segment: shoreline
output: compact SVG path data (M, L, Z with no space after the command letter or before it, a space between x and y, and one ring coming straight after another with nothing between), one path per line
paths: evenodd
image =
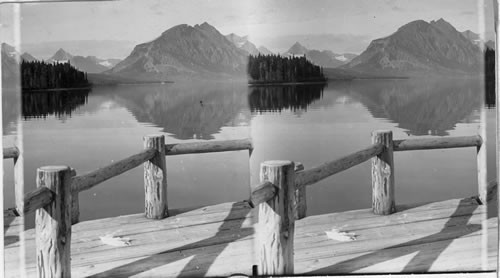
M55 91L71 91L84 90L88 90L92 88L92 86L87 87L69 88L61 88L43 89L25 89L21 88L21 92L38 92Z

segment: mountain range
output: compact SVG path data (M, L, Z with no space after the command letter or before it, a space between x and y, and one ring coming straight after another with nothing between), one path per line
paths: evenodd
M329 50L321 50L323 51L315 50L310 50L305 47L298 42L296 42L288 51L283 54L286 56L301 56L306 55L307 59L308 59L315 64L327 68L335 68L350 62L353 58L357 56L356 54L347 53L343 54L337 54Z
M373 40L365 51L341 68L363 72L377 73L383 75L402 76L423 76L439 74L446 75L479 74L482 70L482 62L483 56L479 47L473 43L474 39L469 32L465 34L460 33L449 23L442 19L435 21L428 22L421 20L411 22L401 27L394 33L387 37Z
M69 62L75 67L80 70L84 71L88 73L100 73L110 69L117 64L121 60L117 59L100 59L94 56L86 56L88 57L80 56L74 56L63 49L61 47L53 56L46 61L50 63L56 62L59 63Z
M325 68L328 77L335 79L410 76L449 75L476 75L482 73L483 57L481 44L494 49L494 42L482 42L477 34L469 30L460 32L443 19L429 22L416 20L402 26L389 36L373 40L366 49L358 56L354 54L337 54L329 50L308 49L297 41L283 56L305 56L312 62ZM78 69L91 73L99 73L107 82L113 79L120 80L170 80L201 77L205 78L246 79L247 58L249 54L273 54L263 46L258 47L249 41L248 37L234 34L223 35L213 26L206 22L192 26L185 24L175 26L165 31L158 37L151 41L136 45L128 57L121 61L114 59L100 59L93 56L74 56L60 48L47 62L69 62ZM16 71L11 69L16 60L12 56L15 49L3 43L2 48L2 64L4 75L14 76ZM20 57L27 61L35 59L31 54L25 53Z
M249 41L247 36L239 36L233 33L232 33L225 36L228 40L232 42L237 47L247 52L252 55L259 55L257 54L268 55L273 54L270 50L263 46L261 46L257 48L253 43Z

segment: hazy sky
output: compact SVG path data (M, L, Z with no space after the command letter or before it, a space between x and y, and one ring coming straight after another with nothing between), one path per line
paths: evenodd
M492 12L491 0L315 0L139 0L131 1L122 1L21 4L21 35L23 43L34 43L70 40L110 40L131 41L138 43L152 40L170 27L185 23L192 25L207 22L213 25L223 34L234 33L241 35L248 35L256 45L264 45L274 51L284 51L296 40L311 48L328 49L338 52L351 52L358 53L365 49L371 40L389 35L408 22L418 19L429 21L444 18L461 31L469 29L475 32L480 32L479 10L486 6L486 11ZM1 34L6 42L11 42L12 20L8 15L12 10L12 4L0 5ZM493 29L491 18L486 24L488 29ZM487 30L488 38L492 39L492 32ZM493 17L487 13L487 17Z

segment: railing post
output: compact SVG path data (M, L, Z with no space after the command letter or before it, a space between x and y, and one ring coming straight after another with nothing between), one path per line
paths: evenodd
M79 209L79 192L77 191L73 191L72 189L72 197L71 216L71 223L73 224L77 224L79 221L80 212ZM73 177L76 176L76 170L72 169L71 170L70 174L72 178Z
M37 169L37 175L36 179L37 187L46 187L54 192L54 200L49 204L42 208L36 210L36 228L36 261L38 277L54 277L58 278L71 277L70 260L71 252L71 208L72 202L70 177L71 178L70 168L66 166L45 166Z
M259 275L285 275L294 273L293 257L294 239L294 227L295 217L294 213L295 185L295 178L294 163L290 161L267 161L261 164L260 175L261 182L268 181L278 188L277 195L272 199L258 206L259 215L258 219L257 240L258 267Z
M480 200L482 204L486 205L487 203L487 187L488 183L487 180L487 162L486 143L484 137L483 140L481 144L477 146L477 168L478 190L478 195Z
M381 130L372 132L372 144L382 144L384 147L383 151L378 155L372 159L372 209L375 214L384 215L395 213L395 195L394 191L395 187L394 180L393 142L392 131L387 131Z
M146 218L155 219L162 219L168 216L167 191L167 181L165 151L165 139L164 135L149 135L144 137L144 149L152 148L157 150L156 155L148 161L144 162L144 177L145 199L145 214Z
M307 209L307 207L306 186L299 186L299 187L295 189L295 219L298 220L302 219L306 217ZM295 163L295 173L297 173L304 170L304 166L300 162L296 162L298 163Z

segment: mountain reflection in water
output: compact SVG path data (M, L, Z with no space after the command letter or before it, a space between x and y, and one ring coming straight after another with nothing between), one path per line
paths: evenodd
M398 124L400 128L404 129L411 135L431 135L444 136L449 135L449 131L454 129L458 122L473 122L479 120L473 112L478 111L483 103L483 85L481 81L476 79L466 80L455 79L451 80L411 80L372 80L348 82L330 86L335 90L347 95L364 105L369 110L373 117L386 119Z

